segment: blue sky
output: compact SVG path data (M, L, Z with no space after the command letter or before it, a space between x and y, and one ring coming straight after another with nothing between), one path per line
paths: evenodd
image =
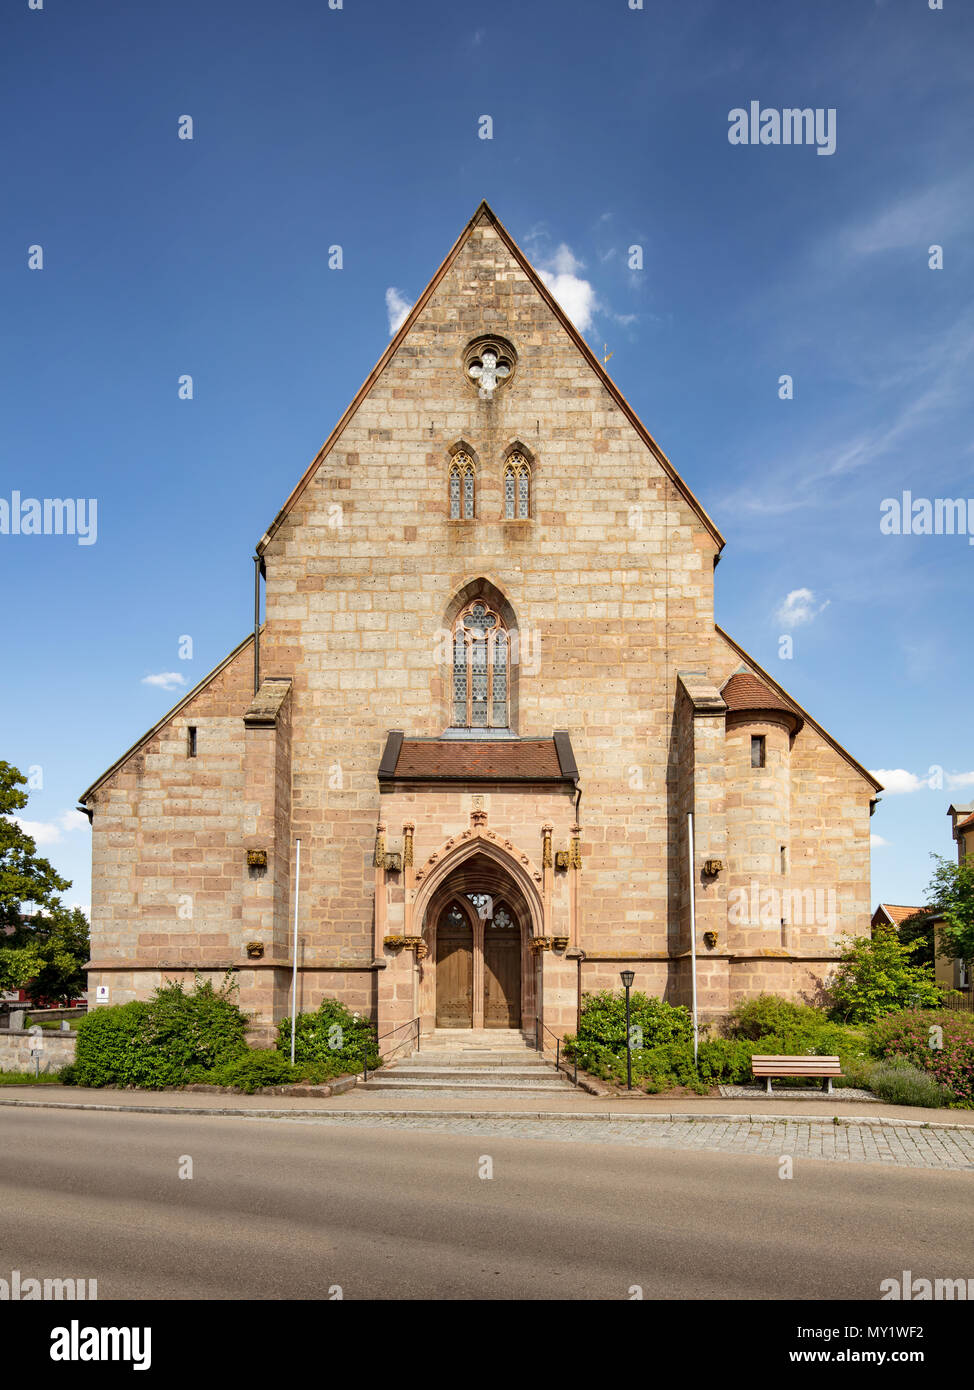
M874 820L873 901L919 902L934 851L951 855L946 805L974 800L974 760L968 712L973 551L966 535L881 535L883 498L973 498L974 112L969 75L974 13L958 0L931 11L927 0L680 1L524 0L460 6L447 0L295 0L273 6L246 0L45 0L41 11L11 0L0 19L5 193L0 221L0 292L3 308L0 496L97 498L97 537L0 535L7 657L0 701L1 757L42 779L24 815L51 861L74 882L68 901L89 902L88 823L72 810L81 791L245 635L252 621L252 548L388 342L391 315L417 297L483 197L560 295L594 349L608 343L610 373L728 539L717 575L717 620L866 766L892 774ZM819 156L814 145L731 145L728 113L750 105L835 110L835 153ZM44 269L28 270L28 247L41 245ZM177 398L181 375L193 375L194 399ZM343 247L343 269L328 269L328 246ZM193 140L177 138L180 116L193 116ZM929 268L929 246L943 246L943 270ZM180 636L193 637L193 660L179 659ZM783 374L794 378L794 399L778 398ZM643 269L629 269L631 245L643 247Z

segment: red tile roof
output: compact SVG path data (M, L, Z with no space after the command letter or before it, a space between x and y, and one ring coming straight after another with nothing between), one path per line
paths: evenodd
M396 780L455 780L532 781L573 780L569 771L563 771L554 740L548 739L496 740L404 739L392 776Z
M885 911L897 926L913 915L929 910L922 906L910 906L880 903L879 908Z
M720 692L730 712L743 712L758 713L766 711L780 711L787 712L795 722L795 733L802 727L804 720L779 694L766 685L756 676L748 672L738 672L731 676Z
M974 830L974 814L958 824L958 830L966 831L969 830Z

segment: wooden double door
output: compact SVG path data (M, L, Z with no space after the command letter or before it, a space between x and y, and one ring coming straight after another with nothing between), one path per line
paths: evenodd
M447 1028L482 1026L486 1028L519 1028L521 1024L521 932L516 918L502 903L486 922L454 902L443 912L437 925L436 942L436 1026ZM482 1009L475 1007L475 990L481 994Z

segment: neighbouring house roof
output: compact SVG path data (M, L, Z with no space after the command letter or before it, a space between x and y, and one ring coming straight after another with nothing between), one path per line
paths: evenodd
M379 781L471 781L536 782L540 781L577 782L578 774L568 732L559 732L547 739L477 740L405 738L401 731L391 731L388 736L378 771Z
M889 920L892 925L898 926L907 919L917 914L924 913L927 909L923 906L913 906L884 903L880 903L873 915L872 921L875 925L877 917L882 914Z
M724 537L606 372L604 367L486 202L482 201L441 265L326 441L298 482L256 547L258 555L262 556L269 542L309 484L319 466L330 452L407 335L478 225L485 222L491 226L537 292L546 303L600 382L657 460L661 467L696 514L715 542L719 552L725 544Z
M759 677L767 686L771 692L775 693L785 701L787 707L817 731L833 749L879 792L883 790L883 785L864 767L798 703L719 625L715 623L715 629L728 644Z
M974 814L973 814L960 823L956 828L960 831L974 830Z

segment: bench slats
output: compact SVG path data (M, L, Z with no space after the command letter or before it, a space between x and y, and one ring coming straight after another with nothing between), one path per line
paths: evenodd
M836 1057L792 1057L752 1056L752 1064L755 1069L759 1067L763 1069L781 1066L789 1069L797 1067L802 1069L823 1070L834 1070L840 1066L840 1059Z
M807 1077L823 1080L827 1085L831 1094L831 1077L842 1077L839 1056L789 1056L755 1055L752 1059L752 1070L755 1078L765 1078L769 1094L771 1077Z

